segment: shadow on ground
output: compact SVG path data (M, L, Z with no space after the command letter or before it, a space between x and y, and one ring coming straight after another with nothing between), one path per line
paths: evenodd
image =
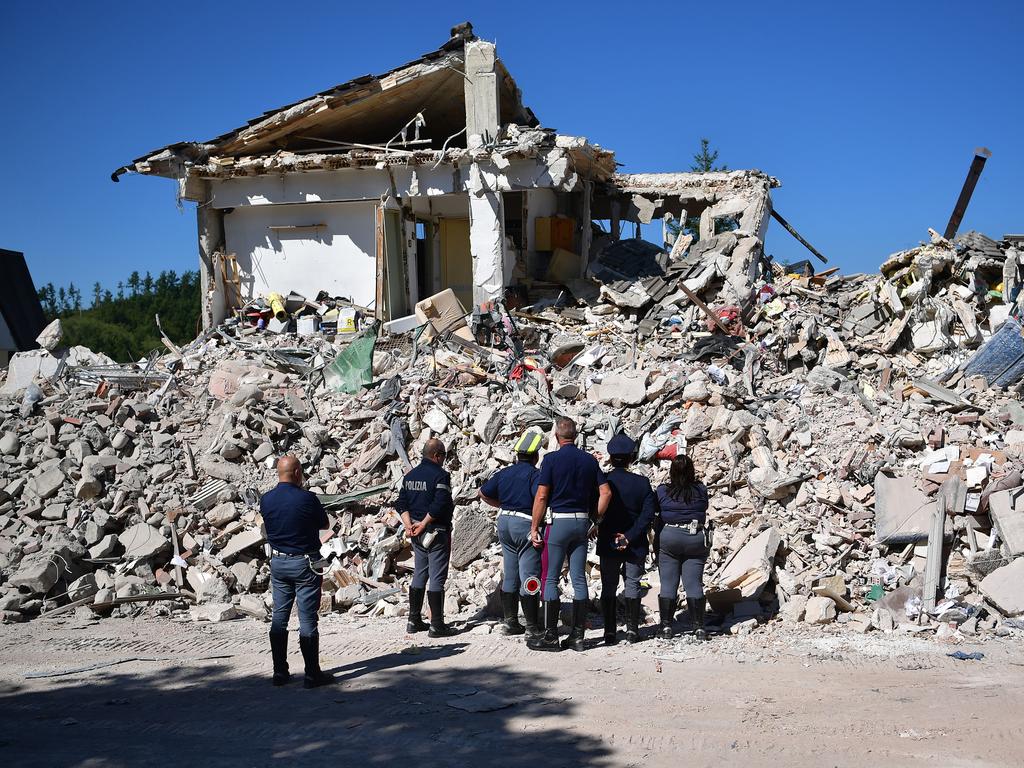
M607 765L611 754L601 741L571 730L576 702L553 696L549 678L503 666L459 666L464 643L423 648L417 654L389 653L332 669L341 682L336 686L304 691L300 680L278 689L270 686L266 670L233 669L226 663L200 662L149 671L144 663L134 663L130 672L117 666L72 677L25 681L0 690L0 764L15 766L222 766L389 766L403 763L416 766ZM502 707L492 711L468 712L455 706L472 709Z

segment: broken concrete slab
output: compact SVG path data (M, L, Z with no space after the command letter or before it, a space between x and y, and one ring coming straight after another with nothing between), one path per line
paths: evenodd
M232 620L240 618L241 614L234 606L229 603L200 605L190 609L190 614L193 621L200 622L208 622L215 623Z
M231 537L227 543L219 553L220 559L227 560L237 555L246 549L263 543L265 536L261 528L255 528L236 534Z
M879 543L896 544L918 543L927 540L929 530L936 508L935 502L930 500L918 487L915 477L890 477L879 472L875 478L875 538Z
M743 546L723 570L715 579L715 584L723 589L730 590L739 590L740 599L749 599L758 597L766 586L773 572L773 561L781 543L781 536L774 527L770 527Z
M993 523L1009 552L1010 556L1015 558L1024 555L1024 487L994 492L988 498L989 510Z
M1024 558L1017 558L1011 563L993 571L982 580L979 587L981 593L1006 616L1015 617L1024 614Z
M587 399L594 402L618 406L634 406L643 403L647 395L646 383L649 375L647 371L625 371L608 373L604 375L599 384L592 386L587 393Z
M63 572L63 566L57 558L53 558L48 555L42 554L26 558L21 562L9 581L10 585L28 590L34 594L45 594L55 585Z
M42 500L46 500L54 496L62 487L67 478L65 474L60 470L55 468L47 471L30 479L26 489Z
M815 596L808 599L805 609L804 622L811 624L827 624L833 622L837 615L835 602L830 598L822 596Z
M119 543L125 548L125 557L132 559L145 559L152 558L170 548L171 544L157 529L145 523L140 523L126 529L118 538Z
M450 563L452 568L461 569L477 558L484 548L493 541L495 528L494 523L489 515L485 512L468 508L462 508L457 514L452 526Z

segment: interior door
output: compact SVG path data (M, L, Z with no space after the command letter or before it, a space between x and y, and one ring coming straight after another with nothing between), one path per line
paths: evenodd
M441 228L441 265L442 289L451 288L468 312L473 306L473 280L472 259L470 251L469 218L442 218L440 222Z

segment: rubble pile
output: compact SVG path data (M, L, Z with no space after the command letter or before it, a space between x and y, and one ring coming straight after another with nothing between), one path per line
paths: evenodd
M61 354L55 343L32 355L37 374L25 377L16 356L0 399L0 610L6 622L73 610L102 615L158 611L217 621L244 615L266 618L270 600L257 498L273 484L275 457L290 451L303 461L310 489L322 496L333 525L323 536L324 612L401 615L413 553L392 504L399 481L432 436L447 443L456 510L446 612L467 616L496 610L501 564L492 511L477 500L477 490L489 474L513 461L511 442L527 426L548 430L562 414L578 420L583 446L603 458L607 441L621 429L641 442L636 469L658 483L666 479L665 461L686 450L704 474L716 531L705 579L711 608L724 630L742 634L767 621L934 634L944 641L1024 629L1024 408L1013 388L1024 374L1024 350L1015 318L1022 255L1014 243L969 233L950 243L940 238L888 258L878 275L842 275L780 268L763 258L758 241L739 229L694 242L685 234L664 250L635 239L605 244L585 280L568 281L561 294L497 315L496 326L432 328L376 337L376 327L334 337L271 333L233 321L135 367ZM346 386L359 348L374 349L366 386ZM599 561L590 554L591 595L599 594Z

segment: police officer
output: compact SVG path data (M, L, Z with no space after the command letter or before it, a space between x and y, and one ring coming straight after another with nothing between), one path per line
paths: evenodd
M623 576L626 611L627 643L639 642L640 592L639 582L643 572L648 550L648 533L656 514L655 495L647 478L626 470L633 460L636 450L636 442L620 432L610 440L607 447L613 469L606 475L612 494L608 509L599 527L597 541L597 552L599 556L602 586L601 603L604 620L604 642L608 645L616 644L616 596L620 574Z
M501 596L504 621L499 631L507 636L528 633L529 638L538 636L539 593L527 593L526 584L530 578L539 579L541 567L541 556L530 540L531 519L538 474L536 466L543 433L529 429L521 435L513 447L518 457L516 463L497 472L479 490L480 499L491 506L500 508L497 524L498 537L503 553L503 577ZM518 620L518 609L521 598L526 625L525 630Z
M659 599L660 622L659 634L665 638L672 638L672 622L678 600L678 591L681 577L686 596L687 607L695 638L701 641L708 639L704 629L705 601L702 581L703 569L709 553L705 532L707 522L708 496L706 487L697 480L693 461L687 456L681 455L673 459L670 469L669 483L658 486L657 497L660 510L657 528L660 532L659 565L661 588Z
M584 638L588 599L588 591L585 571L588 537L592 526L590 516L596 512L596 523L603 518L611 498L611 489L595 458L576 447L577 427L573 419L561 418L556 423L555 434L560 448L545 457L540 470L531 523L531 539L536 547L545 544L547 561L544 584L545 628L544 634L527 642L533 650L556 651L566 647L580 652L585 649ZM574 593L571 633L560 647L557 629L560 607L557 583L566 558L569 562L569 571ZM541 539L540 528L549 505L551 510L551 521Z
M287 659L287 626L293 603L297 603L299 618L299 643L305 666L304 688L313 688L333 682L333 676L320 670L319 659L318 610L321 596L322 577L312 569L312 558L319 558L320 539L319 531L330 527L326 512L316 495L303 488L303 470L296 456L284 455L277 461L278 485L261 497L260 507L267 539L271 550L271 584L273 596L273 610L271 627L269 635L273 660L273 685L278 686L287 683L290 677Z
M406 531L412 542L414 553L414 574L409 593L409 616L407 631L411 633L427 630L430 637L444 637L453 633L444 621L444 589L448 574L451 544L450 531L454 509L450 475L443 467L448 452L439 439L429 439L424 447L421 463L404 476L395 508L400 512ZM421 616L425 591L430 611L430 625L424 623Z

